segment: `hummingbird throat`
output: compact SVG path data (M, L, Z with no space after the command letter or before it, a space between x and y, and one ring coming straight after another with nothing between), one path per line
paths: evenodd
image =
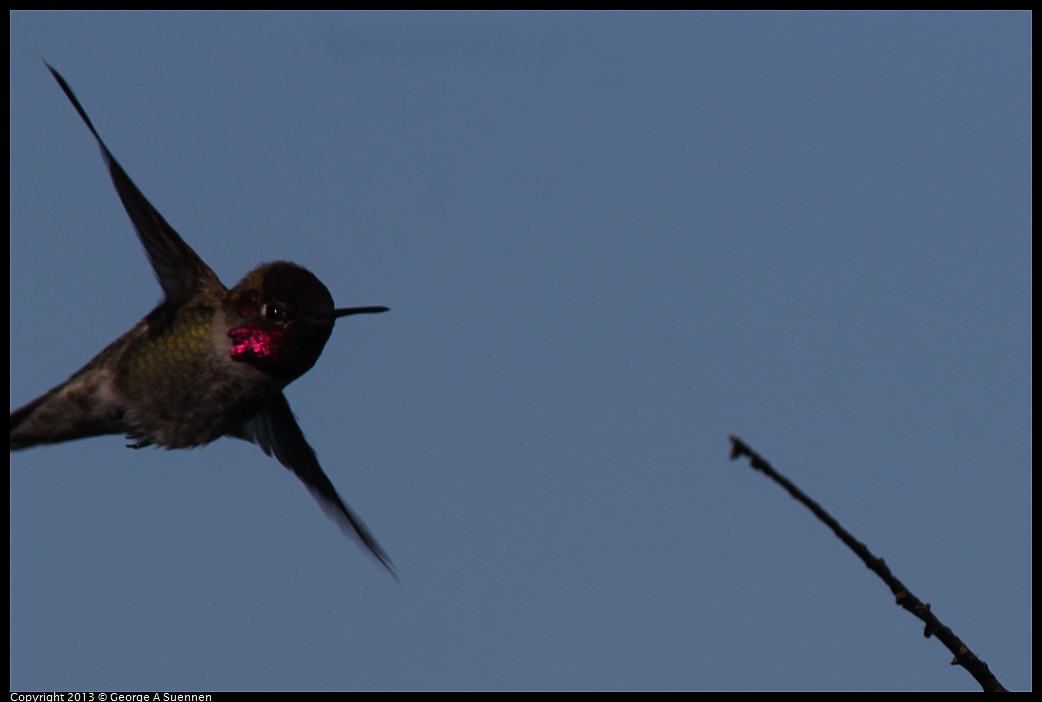
M252 363L271 357L277 352L278 339L283 333L261 325L252 323L228 331L228 336L234 341L229 353L232 359L239 362Z

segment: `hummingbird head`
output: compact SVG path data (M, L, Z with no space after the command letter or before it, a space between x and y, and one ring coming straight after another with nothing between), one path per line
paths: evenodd
M306 269L290 262L277 262L262 265L252 271L228 293L230 327L228 335L232 340L230 355L234 361L246 363L271 376L288 383L304 374L315 364L331 334L336 318L354 314L383 312L389 309L382 306L335 308L332 297L325 285Z

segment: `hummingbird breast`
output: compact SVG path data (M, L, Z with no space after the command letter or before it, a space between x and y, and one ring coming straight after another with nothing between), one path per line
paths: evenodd
M155 334L146 328L128 345L121 359L116 385L125 402L124 420L128 436L168 448L186 448L209 443L256 415L284 385L250 365L232 361L229 352L231 342L223 325L214 321L222 318L217 304L204 304L180 309L169 327Z

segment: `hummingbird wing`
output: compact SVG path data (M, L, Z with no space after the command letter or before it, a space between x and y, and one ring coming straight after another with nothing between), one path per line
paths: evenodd
M327 515L337 524L344 533L359 540L385 567L398 580L393 563L362 521L344 502L321 467L314 451L307 441L284 395L281 391L268 407L250 420L231 431L228 435L255 443L268 455L272 455L302 481Z
M217 276L183 240L140 191L113 156L93 125L91 120L65 80L54 68L44 62L97 141L115 187L125 209L131 219L165 295L165 299L148 318L153 332L166 325L177 310L202 291L211 290L222 293L226 290Z

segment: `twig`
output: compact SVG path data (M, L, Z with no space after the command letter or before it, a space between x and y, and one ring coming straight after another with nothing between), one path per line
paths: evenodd
M783 487L798 501L805 505L822 521L874 572L885 582L895 596L897 604L906 609L925 623L924 637L936 636L955 656L950 665L961 665L975 678L985 691L1007 691L991 672L987 664L973 653L951 629L943 624L932 612L929 603L923 603L908 590L903 583L894 576L882 558L875 557L862 542L857 540L817 503L790 481L778 472L763 458L738 437L732 435L730 439L732 443L731 460L747 455L753 468L762 472Z

